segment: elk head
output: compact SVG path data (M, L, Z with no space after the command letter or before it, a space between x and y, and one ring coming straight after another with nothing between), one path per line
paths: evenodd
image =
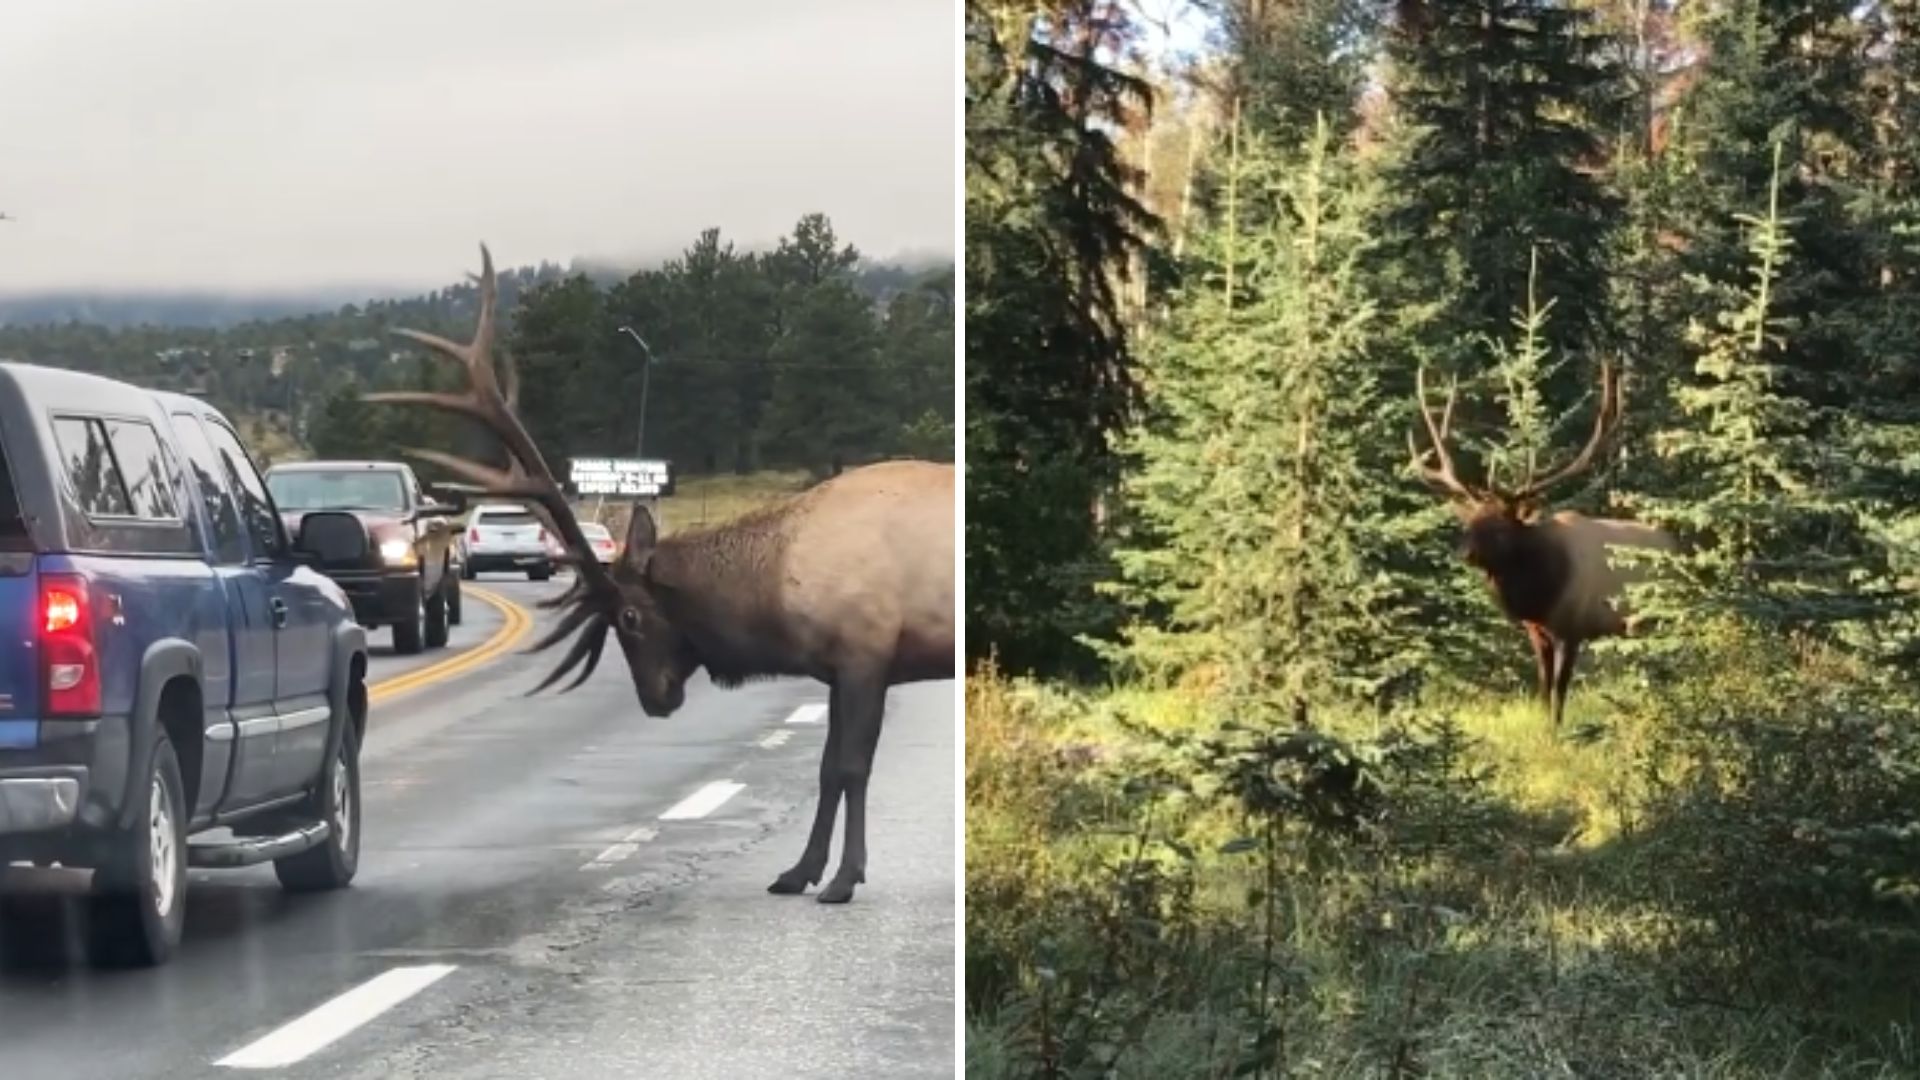
M1410 431L1407 439L1413 467L1431 488L1450 496L1464 527L1459 553L1468 564L1495 578L1520 570L1531 555L1529 540L1542 511L1542 498L1549 489L1585 471L1619 422L1620 408L1618 385L1612 366L1603 361L1598 409L1591 437L1576 456L1544 476L1537 476L1530 470L1518 488L1499 488L1490 482L1471 486L1459 478L1446 445L1458 386L1449 389L1441 417L1437 421L1429 407L1423 367L1415 375L1421 415L1430 441L1429 450L1419 450Z
M577 639L553 671L530 694L546 689L575 668L583 668L563 692L578 687L596 669L611 630L626 660L642 708L649 716L667 716L683 703L685 681L699 665L690 646L663 611L651 572L657 537L652 516L638 506L629 527L625 552L611 567L603 567L585 537L563 491L513 408L518 383L510 358L504 360L497 376L492 355L497 287L489 251L481 245L483 272L478 278L480 309L473 340L462 344L420 331L401 329L394 331L463 366L470 387L463 393L411 391L368 394L365 401L429 406L475 419L498 437L511 463L506 471L435 450L406 448L408 455L439 465L495 497L524 503L545 518L568 551L562 561L576 568L576 579L566 593L540 605L565 611L554 629L527 650L529 654L543 651L578 633Z

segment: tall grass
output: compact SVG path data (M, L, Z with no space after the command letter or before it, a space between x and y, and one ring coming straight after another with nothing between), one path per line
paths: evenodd
M1675 816L1674 784L1690 759L1674 750L1674 723L1641 688L1597 680L1580 686L1566 731L1556 736L1530 700L1432 701L1417 724L1360 714L1320 719L1370 766L1385 795L1363 829L1320 829L1300 815L1251 816L1195 750L1220 736L1223 723L1193 690L1080 692L1004 678L988 668L967 681L967 1074L978 1078L1306 1076L1609 1077L1920 1076L1913 980L1868 968L1844 994L1831 982L1795 986L1766 973L1798 966L1791 942L1761 957L1730 940L1698 878L1676 870L1675 852L1717 852L1718 833L1674 844L1673 833L1737 827ZM1726 904L1763 902L1729 886ZM1294 773L1281 790L1305 790Z

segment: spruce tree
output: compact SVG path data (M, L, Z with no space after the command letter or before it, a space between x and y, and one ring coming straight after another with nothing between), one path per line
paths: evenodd
M1689 538L1685 588L1650 591L1653 612L1697 618L1715 611L1776 630L1812 633L1860 647L1905 648L1912 594L1895 583L1887 535L1871 490L1872 462L1856 457L1872 449L1856 439L1858 425L1801 397L1783 371L1800 324L1779 312L1778 285L1788 277L1796 251L1792 220L1781 214L1784 142L1775 142L1765 213L1738 215L1747 233L1748 266L1743 281L1694 277L1690 283L1717 315L1691 324L1686 337L1696 356L1695 371L1672 389L1681 422L1655 436L1658 454L1676 464L1658 495L1633 500L1657 518L1676 526Z
M1106 625L1091 585L1106 573L1100 511L1119 473L1109 436L1128 421L1139 397L1119 284L1157 222L1135 196L1136 172L1121 159L1111 131L1128 125L1147 105L1148 85L1108 62L1132 37L1122 9L1103 0L1065 0L1043 6L971 0L967 5L966 236L967 653L976 660L992 652L1010 670L1092 671L1092 657L1077 639Z
M1126 486L1129 517L1139 531L1117 556L1124 576L1117 589L1136 616L1116 654L1147 672L1209 672L1221 699L1238 713L1300 723L1318 703L1374 699L1418 658L1390 628L1402 607L1402 583L1384 564L1404 537L1387 499L1399 444L1394 411L1383 409L1375 345L1379 314L1357 265L1371 244L1368 224L1379 186L1336 143L1323 123L1304 147L1284 153L1257 136L1244 136L1230 168L1257 228L1247 232L1237 216L1225 216L1195 236L1195 259L1168 323L1148 340L1146 376L1150 419L1128 439L1126 450L1140 465ZM1245 272L1226 274L1230 258Z
M1484 337L1501 333L1511 313L1521 307L1534 250L1559 302L1548 344L1567 355L1612 343L1607 252L1620 202L1604 180L1607 147L1599 134L1604 118L1621 108L1625 88L1615 56L1588 9L1556 0L1434 0L1399 6L1386 81L1402 130L1385 221L1395 233L1390 277L1396 303L1430 306L1407 346L1448 371L1477 367ZM1568 384L1553 391L1563 405L1584 388Z

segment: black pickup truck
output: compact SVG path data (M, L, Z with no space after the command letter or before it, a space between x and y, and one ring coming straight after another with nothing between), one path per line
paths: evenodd
M321 571L336 582L350 598L356 620L368 630L390 625L396 653L410 654L447 645L449 626L461 622L460 574L454 558L459 504L434 502L409 466L400 462L315 461L275 465L267 473L267 484L290 529L307 512L338 511L359 519L361 529L323 538Z

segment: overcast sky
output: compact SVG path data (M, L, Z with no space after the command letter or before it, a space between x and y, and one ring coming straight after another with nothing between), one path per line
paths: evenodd
M827 212L841 236L870 254L953 253L956 196L957 0L166 0L6 0L0 7L0 210L18 219L0 224L0 292L119 287L267 292L306 286L433 287L476 269L481 239L503 265L589 257L647 261L680 251L707 225L750 247L776 239L805 211Z

